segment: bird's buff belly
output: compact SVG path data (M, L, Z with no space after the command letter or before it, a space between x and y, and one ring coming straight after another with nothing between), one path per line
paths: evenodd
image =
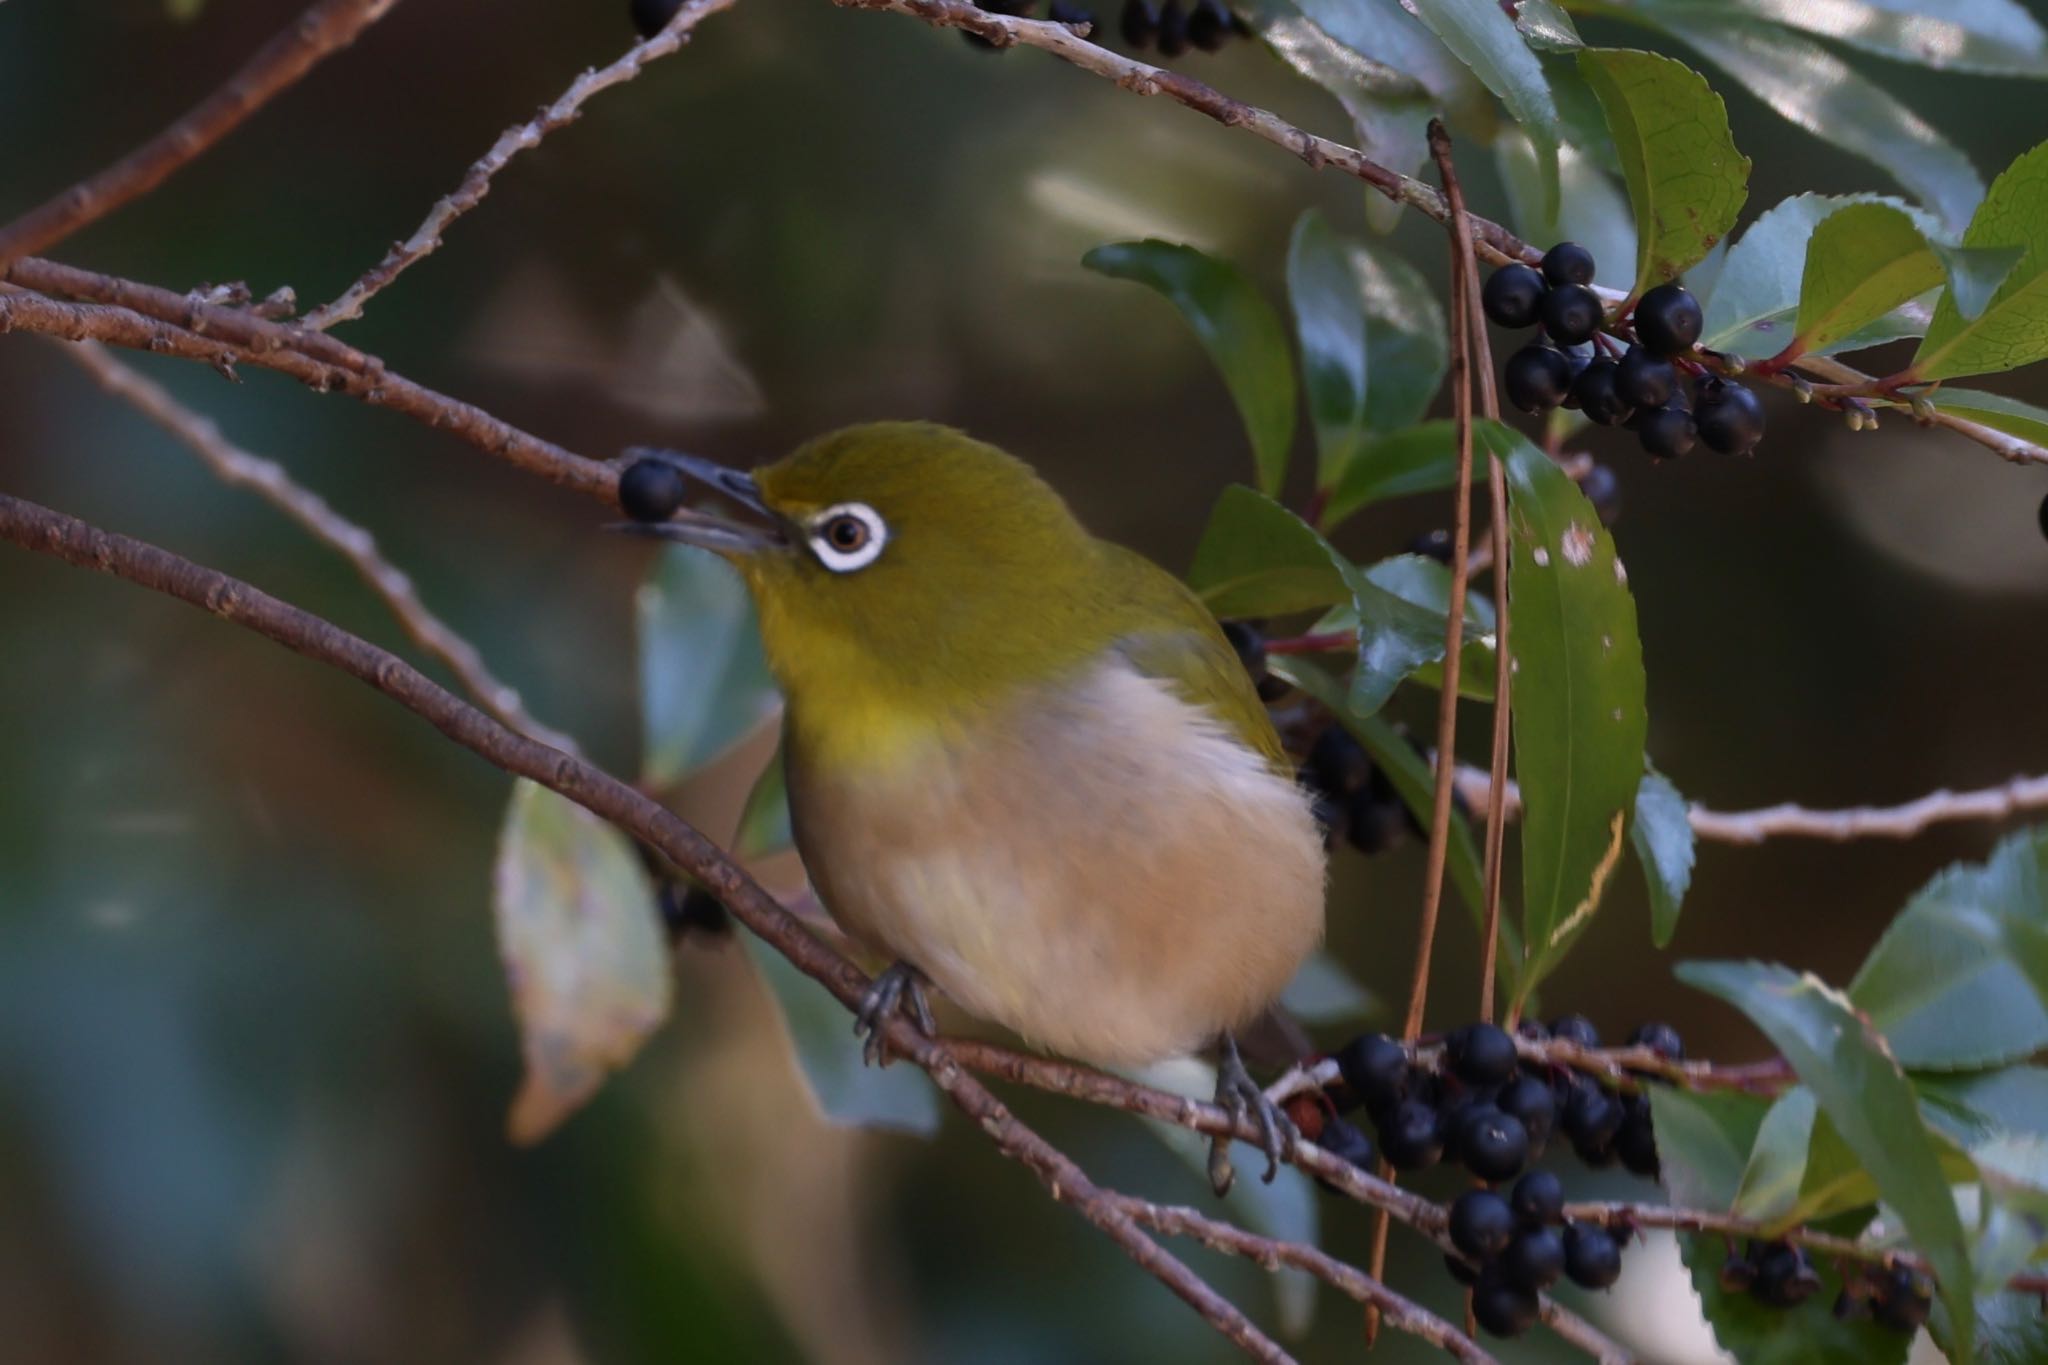
M798 843L823 902L843 927L880 953L917 965L952 1001L1048 1050L1104 1066L1131 1067L1190 1052L1225 1030L1240 1027L1275 999L1323 933L1324 855L1319 831L1300 790L1162 685L1120 666L1106 664L1088 681L1057 696L1028 699L971 743L934 744L881 772L841 778L792 762L791 793Z

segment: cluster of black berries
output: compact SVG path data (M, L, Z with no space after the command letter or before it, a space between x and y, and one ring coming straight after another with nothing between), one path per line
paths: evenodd
M1358 1036L1336 1054L1345 1100L1364 1107L1376 1130L1378 1152L1396 1170L1415 1171L1453 1160L1489 1186L1516 1181L1507 1196L1492 1188L1470 1191L1452 1207L1450 1233L1462 1258L1452 1272L1474 1288L1474 1318L1491 1333L1514 1336L1535 1321L1537 1293L1562 1276L1593 1289L1611 1287L1620 1271L1620 1242L1610 1230L1591 1224L1561 1225L1562 1190L1553 1174L1527 1170L1560 1132L1582 1162L1598 1167L1619 1162L1638 1175L1656 1176L1659 1166L1649 1105L1641 1095L1614 1094L1589 1075L1565 1067L1522 1063L1515 1038L1494 1024L1474 1023L1447 1035L1437 1064L1415 1060L1405 1045L1381 1033ZM1547 1026L1526 1020L1517 1031L1531 1043L1554 1038L1588 1050L1600 1046L1597 1032L1583 1016L1566 1016ZM1323 1122L1317 1140L1325 1148L1362 1164L1375 1146L1354 1126L1336 1117ZM1635 1030L1628 1043L1673 1061L1683 1058L1682 1040L1668 1024L1648 1023Z
M1191 47L1214 53L1235 36L1248 36L1249 28L1219 0L1196 0L1184 7L1181 0L1126 0L1120 15L1120 33L1126 45L1141 52L1155 46L1161 55L1172 58L1183 54Z
M1629 426L1648 453L1661 458L1683 455L1698 441L1726 454L1749 453L1763 436L1762 404L1744 385L1704 373L1689 358L1704 325L1698 300L1677 282L1657 286L1643 293L1629 316L1635 340L1618 359L1604 353L1614 346L1600 335L1607 319L1593 288L1594 258L1582 246L1564 241L1545 254L1540 271L1518 262L1503 266L1488 279L1481 294L1485 312L1498 325L1510 328L1541 326L1543 337L1510 355L1503 369L1503 386L1510 404L1533 415L1560 406L1581 410L1595 424ZM1689 408L1680 394L1679 365L1698 373Z
M1926 1274L1908 1265L1892 1265L1878 1268L1859 1279L1848 1282L1837 1298L1833 1309L1835 1316L1844 1320L1868 1316L1883 1326L1902 1333L1916 1333L1927 1321L1931 1312L1934 1284Z
M1411 834L1421 834L1420 826L1385 774L1357 740L1343 726L1331 724L1318 736L1298 774L1299 781L1314 796L1314 811L1330 844L1346 838L1363 853L1377 853L1393 846Z
M686 499L688 489L683 473L673 465L659 459L641 458L628 465L618 477L617 498L622 511L635 522L656 523L668 520Z

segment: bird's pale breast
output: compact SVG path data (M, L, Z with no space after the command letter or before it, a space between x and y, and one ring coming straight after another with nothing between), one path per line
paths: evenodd
M1323 930L1324 854L1320 831L1300 790L1198 708L1112 654L1074 681L1032 689L1004 708L906 751L883 771L823 772L792 745L790 786L798 845L823 901L843 927L885 955L910 961L967 1011L1007 1026L1037 1046L1104 1066L1134 1066L1190 1052L1223 1030L1241 1026L1277 997Z

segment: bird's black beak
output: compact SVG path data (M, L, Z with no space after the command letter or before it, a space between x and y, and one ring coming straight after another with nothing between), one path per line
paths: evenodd
M768 525L751 525L687 508L679 509L667 522L629 522L612 525L607 529L678 541L725 554L747 554L784 545L780 518L766 505L752 476L702 457L654 447L630 447L623 454L630 460L656 460L676 468L689 478L763 519Z

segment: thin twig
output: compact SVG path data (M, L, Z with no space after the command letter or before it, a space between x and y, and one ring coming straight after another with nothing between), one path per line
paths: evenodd
M328 56L344 48L393 6L396 0L320 0L256 51L227 81L175 121L107 167L0 228L0 268L21 257L40 252L149 191L203 153Z
M527 710L517 690L494 675L476 648L423 603L410 577L382 556L370 531L344 517L317 494L295 482L281 465L231 444L213 420L187 408L163 388L94 342L59 343L59 348L104 389L127 402L194 452L210 471L228 485L249 489L283 512L317 540L341 554L388 607L412 640L444 663L470 695L497 720L543 743L570 753L580 752L573 738L540 722Z
M634 79L648 63L675 52L689 41L691 31L704 19L730 7L736 0L688 0L659 33L640 42L605 68L587 70L559 97L530 120L505 130L483 157L473 164L455 189L438 201L408 239L393 245L384 257L333 301L307 314L304 325L320 331L360 316L367 301L395 281L399 275L442 245L442 234L458 218L477 206L490 191L492 180L519 153L537 146L547 135L579 118L583 104L600 92Z

